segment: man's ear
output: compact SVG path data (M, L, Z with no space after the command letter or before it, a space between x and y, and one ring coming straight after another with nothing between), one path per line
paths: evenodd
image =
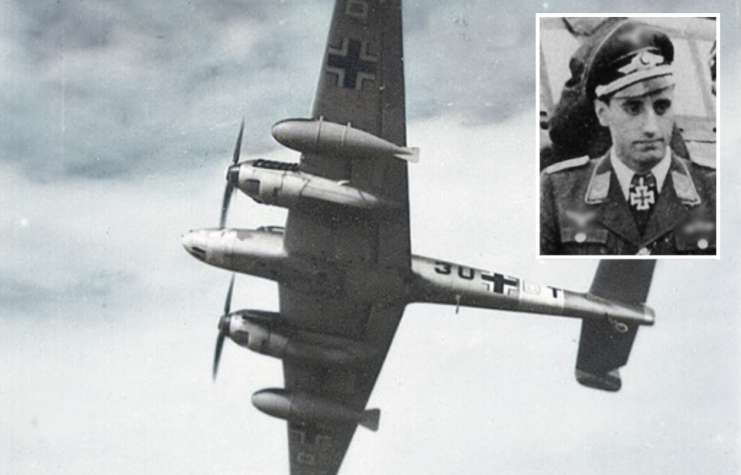
M599 99L595 99L594 102L595 113L598 119L600 124L604 127L609 127L609 124L607 120L607 116L609 105L601 100Z

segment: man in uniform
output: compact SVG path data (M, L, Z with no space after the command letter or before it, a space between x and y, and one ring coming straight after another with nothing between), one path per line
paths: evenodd
M613 34L616 28L627 28L623 23L631 22L637 25L635 21L622 17L606 17L591 30L587 28L578 31L581 38L582 44L573 54L569 62L570 77L563 86L560 98L547 124L551 146L546 156L541 158L541 164L543 168L557 162L586 155L592 158L600 157L608 151L612 143L609 129L601 126L595 114L593 99L589 99L585 89L585 75L589 65L607 37ZM689 152L677 125L673 129L670 145L675 154L683 158L689 158Z
M585 74L585 94L592 103L600 125L609 129L613 145L604 156L591 160L587 156L558 163L544 170L541 176L541 255L567 254L582 255L636 255L716 254L715 171L679 157L671 149L670 144L674 122L674 82L671 63L674 55L673 45L665 33L647 25L629 21L618 25L598 46Z

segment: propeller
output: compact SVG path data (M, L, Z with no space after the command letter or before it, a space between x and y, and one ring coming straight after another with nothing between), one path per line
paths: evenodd
M230 182L227 182L222 203L220 221L220 228L224 228L225 226L228 209L230 204L234 189L234 185ZM238 137L233 154L232 165L236 165L239 161L244 128L244 118L242 120Z
M219 332L217 338L215 352L212 378L215 381L217 375L220 358L223 347L224 341L229 331L229 326L231 317L230 312L231 302L235 278L235 274L232 274L225 302L223 315L219 318L218 328Z

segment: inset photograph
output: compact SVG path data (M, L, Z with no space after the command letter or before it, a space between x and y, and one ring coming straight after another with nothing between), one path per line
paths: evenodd
M659 256L718 256L716 194L718 159L716 133L716 79L718 16L605 17L587 16L561 17L538 15L539 44L540 154L540 203L539 256L634 256L652 258Z

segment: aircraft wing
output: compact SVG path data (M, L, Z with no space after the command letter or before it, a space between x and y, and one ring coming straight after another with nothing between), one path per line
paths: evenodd
M336 364L297 363L284 360L284 373L286 388L289 392L307 394L334 401L357 412L364 410L403 312L404 306L379 306L360 308L361 304L356 304L356 312L343 315L330 325L332 329L344 327L346 322L352 322L348 327L357 327L360 339L377 350L374 355L360 366L351 366ZM356 429L355 423L301 424L288 421L291 475L336 475ZM283 287L281 291L281 304L303 305L309 301ZM316 311L320 305L334 312L337 308L346 308L352 305L330 300L311 308Z
M576 367L576 377L578 382L586 386L609 391L617 391L622 387L618 369L627 363L630 352L638 330L638 325L634 323L618 323L607 320L583 319L582 328ZM608 299L628 303L645 303L649 291L656 260L602 260L599 265L589 294Z
M308 153L301 156L300 171L349 184L395 204L393 211L356 209L329 204L304 202L289 210L284 237L286 252L315 264L318 280L300 287L283 284L279 286L281 315L292 328L353 339L373 349L362 365L284 360L285 389L289 392L306 394L335 402L356 411L364 410L379 373L404 309L405 302L380 299L363 290L374 285L372 275L396 270L402 276L410 267L409 210L406 162L396 158L330 157ZM405 115L402 47L401 0L375 2L356 0L338 0L334 12L311 118L351 126L400 146L405 146ZM336 474L356 429L356 423L305 424L288 422L291 475Z
M378 2L355 0L338 0L335 7L311 118L351 126L400 146L406 146L405 105L402 48L401 0ZM395 203L394 211L380 216L367 211L337 213L336 209L300 205L289 212L285 238L287 252L298 255L342 262L360 262L369 265L410 266L410 250L407 163L397 158L335 158L312 154L303 154L299 170L329 179L346 182L351 186Z

